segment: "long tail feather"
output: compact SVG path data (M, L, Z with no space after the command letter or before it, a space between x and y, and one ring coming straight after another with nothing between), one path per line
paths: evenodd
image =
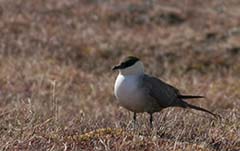
M184 108L189 108L201 111L205 112L209 114L210 114L216 118L222 119L221 118L218 114L211 113L213 112L207 110L207 109L202 108L188 103L180 99L178 101L178 105L176 105Z
M194 105L188 104L187 107L197 110L199 110L210 114L214 116L215 117L220 117L218 115L211 112L205 109Z
M178 95L178 98L182 99L186 99L199 98L204 98L204 96L200 96L190 95Z

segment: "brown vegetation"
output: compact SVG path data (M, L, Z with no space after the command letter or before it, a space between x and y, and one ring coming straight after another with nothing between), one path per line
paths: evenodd
M240 150L240 40L240 4L238 0L212 0L208 1L192 0L179 1L175 0L166 1L148 0L68 0L1 0L0 5L0 135L0 150L190 150L224 150L235 151ZM119 107L113 94L113 88L114 80L117 74L111 71L112 65L117 64L121 57L135 55L141 58L145 64L147 72L156 76L179 88L183 93L200 95L205 95L208 99L192 100L192 103L202 106L222 116L222 121L216 121L204 113L176 108L170 108L154 115L155 121L153 130L149 130L147 116L143 114L138 116L138 128L133 132L131 122L132 114L124 109Z

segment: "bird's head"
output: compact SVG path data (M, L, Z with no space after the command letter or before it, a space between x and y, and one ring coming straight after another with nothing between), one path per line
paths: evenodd
M112 70L119 70L120 74L124 75L128 75L143 74L144 72L144 68L143 64L140 60L139 58L132 56L128 56L130 57L125 58L120 64L113 67Z

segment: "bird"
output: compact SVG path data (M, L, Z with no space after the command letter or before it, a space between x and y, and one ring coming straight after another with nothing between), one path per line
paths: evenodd
M128 56L118 65L115 66L111 69L114 71L118 69L119 73L115 81L114 88L114 94L120 105L133 113L133 120L136 124L137 113L143 113L145 112L149 114L149 124L152 129L153 125L153 115L155 112L159 112L164 109L170 107L177 107L194 109L208 113L215 117L219 116L218 115L208 110L201 107L190 104L183 100L188 99L195 99L204 98L204 96L198 95L185 95L181 94L179 90L173 86L163 81L156 77L149 75L144 72L144 66L142 61L138 58L134 56Z

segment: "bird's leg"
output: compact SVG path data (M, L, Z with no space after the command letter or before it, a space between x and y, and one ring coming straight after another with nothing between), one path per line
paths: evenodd
M134 112L133 117L133 125L135 130L135 124L136 126L137 118L136 120L137 113Z
M153 114L151 113L149 113L150 117L149 120L150 124L150 128L153 128Z
M133 118L134 122L136 122L136 113L134 111Z

